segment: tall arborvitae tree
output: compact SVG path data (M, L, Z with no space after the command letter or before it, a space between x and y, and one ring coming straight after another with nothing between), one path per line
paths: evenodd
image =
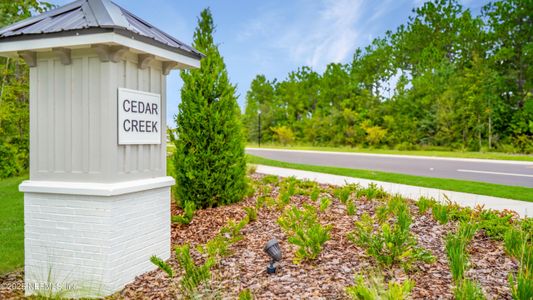
M175 174L177 183L176 190L176 196L181 204L191 201L195 203L197 207L209 207L236 202L242 199L247 189L243 130L239 119L240 113L237 103L236 87L230 83L225 64L213 39L213 35L215 28L210 10L205 8L201 13L194 36L193 47L205 54L200 68L182 72L181 77L184 83L181 93L181 101L176 119L177 127L177 135L175 139L176 151L174 156Z

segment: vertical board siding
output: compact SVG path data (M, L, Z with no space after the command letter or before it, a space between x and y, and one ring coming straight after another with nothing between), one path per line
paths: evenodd
M54 76L54 60L50 58L47 62L48 66L47 68L48 80L49 85L47 91L47 100L46 107L47 113L46 118L46 124L45 128L46 132L45 134L50 135L49 140L46 144L47 144L47 161L49 162L46 167L48 172L54 172L54 135L53 137L54 129L54 118L55 120L54 112L55 100L54 85L49 83L53 83L55 79Z
M65 66L64 72L65 70L65 79L63 88L65 97L64 103L65 107L64 112L64 137L65 141L64 144L65 150L63 159L65 163L65 172L73 172L72 163L72 118L73 120L72 113L72 94L73 90L72 81L72 64Z
M100 116L102 114L100 102L100 91L101 63L98 57L90 57L88 60L89 69L88 70L89 79L88 84L89 88L88 103L89 108L88 115L89 124L88 129L89 130L88 135L88 171L91 173L98 173L102 171L102 167L100 163L102 153L100 151L100 143L102 135Z
M54 145L54 171L57 173L64 173L66 172L64 156L66 151L65 138L65 133L66 123L65 121L67 116L65 113L66 99L65 88L64 90L66 72L64 67L58 60L54 60L54 95L55 93L54 102L54 118L53 116L54 126L51 130L54 137L53 141Z
M72 58L72 88L70 92L71 113L70 117L71 121L71 166L71 173L82 173L82 134L83 136L81 119L82 115L82 83L80 79L82 76L82 72L83 58Z
M102 62L93 50L88 49L72 50L72 63L64 66L58 58L50 53L39 53L37 67L30 70L30 112L31 116L30 147L30 179L35 180L49 180L111 182L123 181L161 176L165 175L166 153L165 139L161 145L118 145L117 128L117 89L121 87L153 93L161 94L161 115L160 126L162 138L166 139L165 78L157 62L143 70L138 68L136 55L130 53L127 60L118 63Z
M37 168L36 172L43 173L47 173L47 164L48 160L46 155L48 150L47 145L47 141L46 130L47 126L46 121L46 114L48 82L48 64L46 60L38 60L38 68L35 68L36 76L38 80L37 84L36 101L35 100L37 113L36 115L37 123L34 131L33 132L37 137L37 149L35 156L37 163Z

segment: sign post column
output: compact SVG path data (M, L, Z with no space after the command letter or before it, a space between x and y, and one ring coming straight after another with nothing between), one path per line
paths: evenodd
M153 254L165 259L170 258L170 188L174 183L174 178L166 176L166 75L172 70L198 67L202 54L159 30L108 0L89 0L74 2L7 27L0 30L0 55L24 59L30 67L30 178L19 186L24 193L25 243L25 272L26 294L55 291L66 297L96 297L110 294L121 289L138 275L156 268L148 261ZM57 20L53 27L48 25L51 19Z

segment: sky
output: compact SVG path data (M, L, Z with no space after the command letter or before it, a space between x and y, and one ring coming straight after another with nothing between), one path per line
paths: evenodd
M207 7L211 9L216 27L214 38L225 61L231 82L237 85L239 107L244 108L246 92L255 76L261 73L271 80L275 78L282 80L286 78L288 73L302 66L309 66L321 73L330 62L347 63L351 61L354 51L359 47L364 48L375 38L384 35L387 30L394 30L400 25L406 23L414 8L423 4L424 0L237 0L114 0L114 2L167 33L190 45L200 12ZM174 116L178 111L182 82L179 76L179 71L172 71L167 80L167 122L170 127L174 127ZM462 4L477 14L487 0L461 0ZM71 2L67 0L48 0L59 6Z

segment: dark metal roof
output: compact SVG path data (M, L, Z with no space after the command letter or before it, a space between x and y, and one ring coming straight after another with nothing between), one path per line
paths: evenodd
M139 36L146 42L150 42L161 47L196 58L200 58L203 56L200 52L160 30L109 0L79 0L44 13L21 21L6 27L0 29L0 40L21 37L27 37L45 34L64 33L71 33L75 34L87 29L104 29L125 35L125 34Z

